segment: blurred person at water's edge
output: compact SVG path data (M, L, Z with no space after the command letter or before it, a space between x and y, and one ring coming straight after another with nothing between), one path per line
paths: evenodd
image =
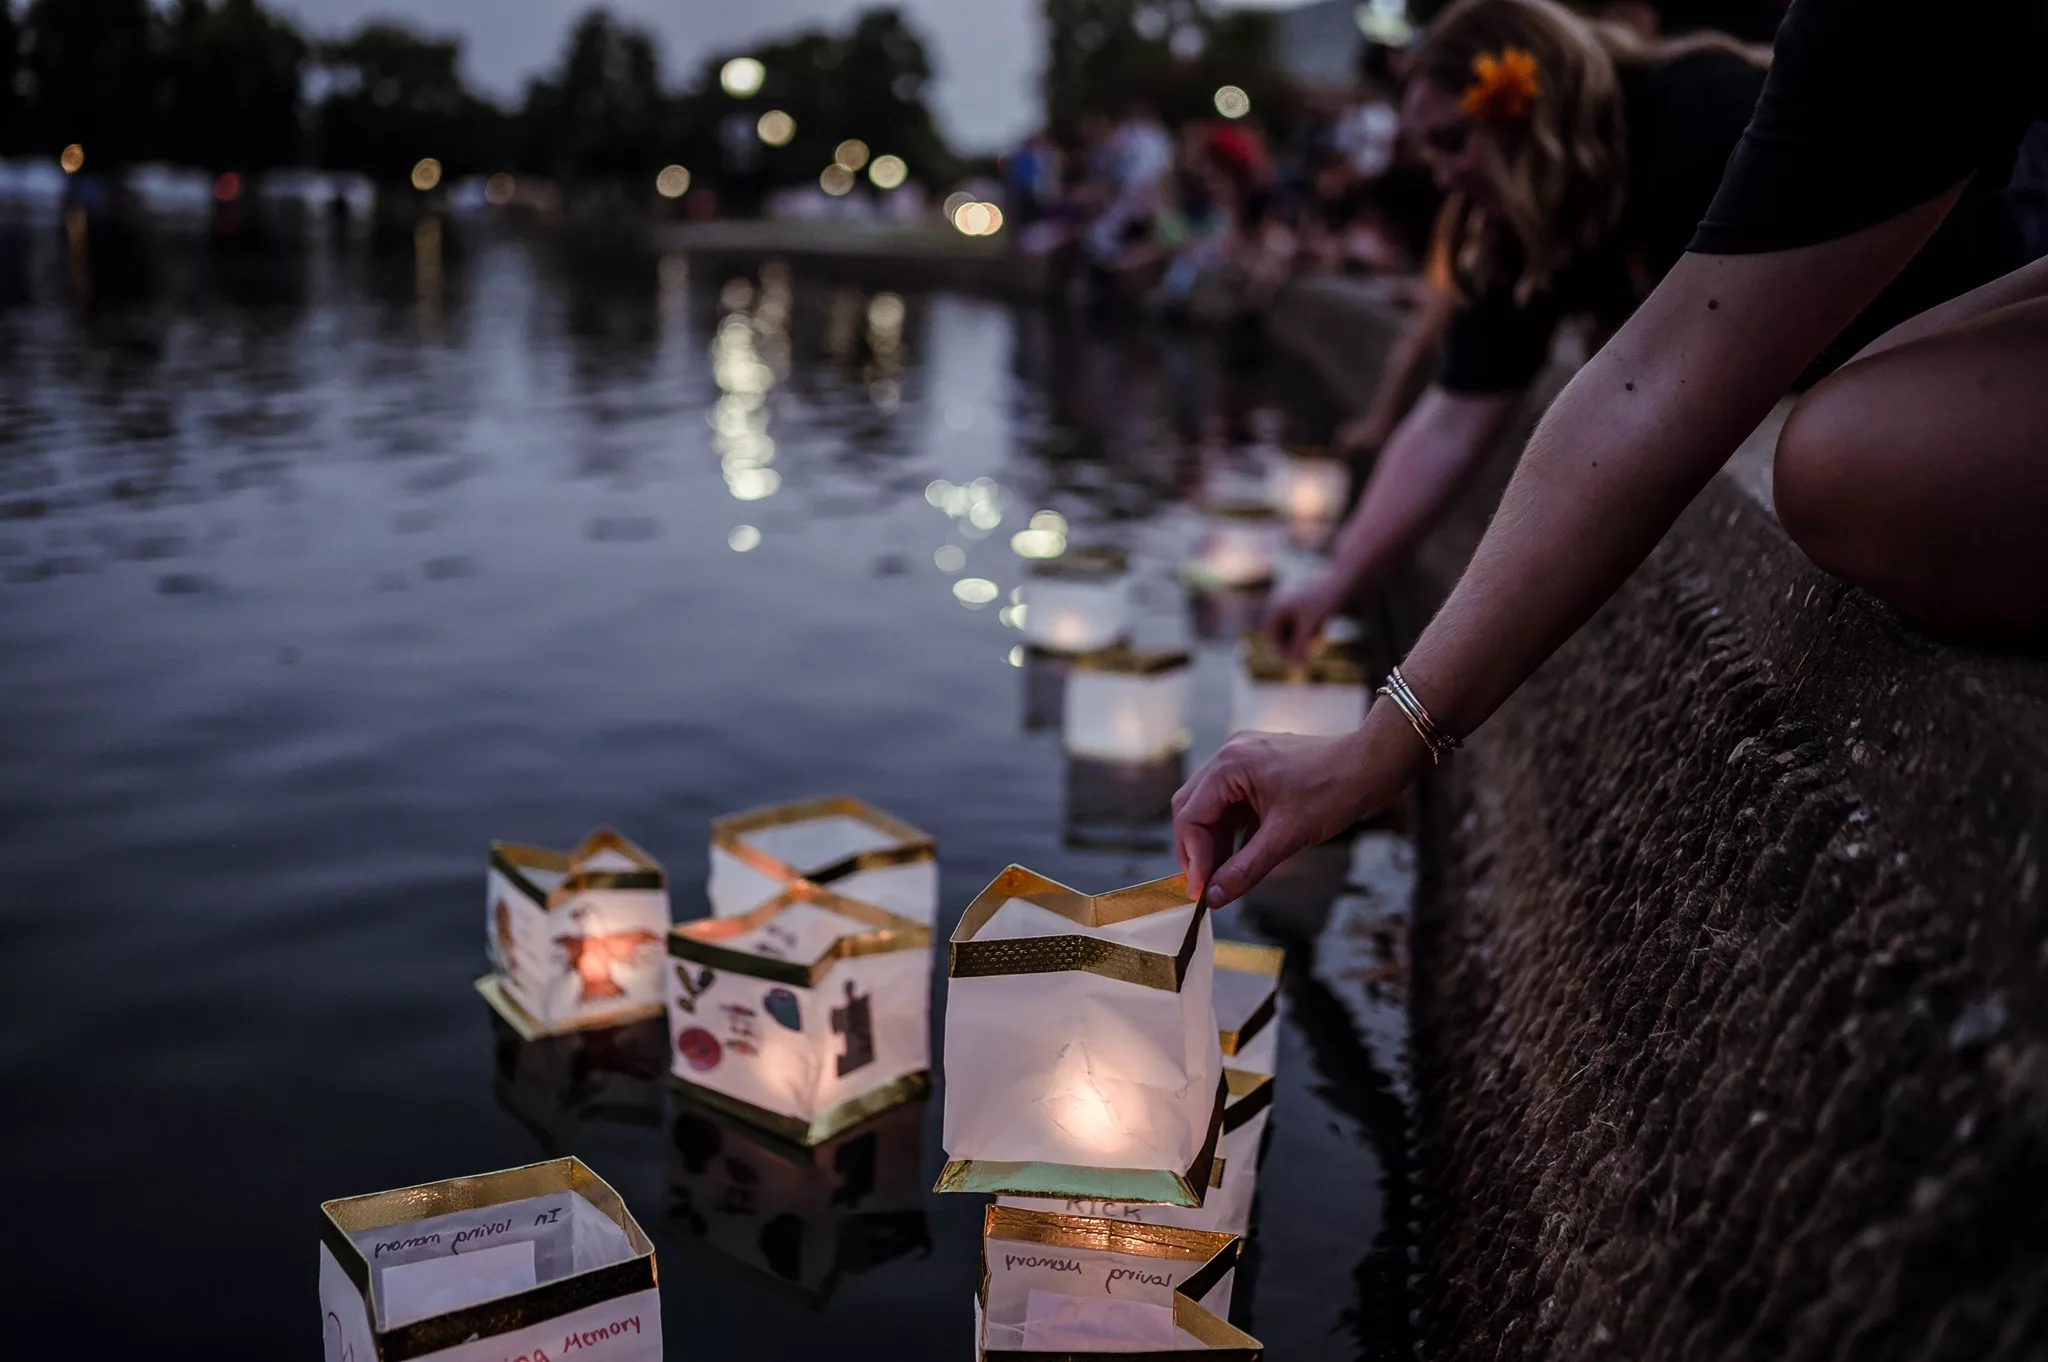
M1974 0L1934 9L1904 0L1795 0L1777 38L1775 61L1753 119L1687 251L1614 337L1576 374L1540 423L1463 578L1399 669L1399 696L1372 706L1361 728L1334 740L1239 734L1174 797L1176 846L1194 888L1214 904L1238 896L1284 858L1395 798L1432 760L1489 717L1617 588L1799 375L1922 251L1972 182L2002 187L2030 125L2048 113L2048 13L2038 0ZM1790 535L1815 563L1938 632L2037 641L2048 629L2048 355L2048 259L2022 266L1892 328L1798 399L1778 441L1774 472L1776 512Z

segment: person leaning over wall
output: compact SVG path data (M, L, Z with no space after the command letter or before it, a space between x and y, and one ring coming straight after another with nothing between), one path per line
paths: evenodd
M1330 740L1239 734L1174 798L1176 848L1194 889L1216 904L1240 895L1282 859L1387 803L1487 717L1613 594L1792 382L1924 248L1973 180L2002 188L2029 126L2048 112L2048 8L2038 0L1962 0L1934 9L1909 0L1796 0L1778 34L1773 66L1752 120L1688 249L1644 303L1574 377L1539 423L1470 566L1356 732ZM1778 440L1774 477L1776 511L1792 539L1818 565L1940 633L2039 641L2048 627L2048 286L2048 258L2015 269L1886 332L1797 400Z

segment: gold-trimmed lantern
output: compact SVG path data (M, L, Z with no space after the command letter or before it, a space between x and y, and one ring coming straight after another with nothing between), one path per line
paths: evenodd
M667 1161L662 1226L672 1245L715 1267L735 1271L774 1294L814 1310L823 1308L843 1279L933 1248L924 1205L922 1146L923 1099L906 1102L813 1146L790 1143L677 1092Z
M708 892L714 915L726 918L751 912L802 880L872 904L894 914L930 925L937 908L938 872L935 839L928 833L856 797L835 795L768 805L713 820Z
M1185 725L1191 669L1189 653L1180 650L1136 649L1126 643L1074 658L1063 708L1063 745L1070 755L1093 760L1143 764L1183 750L1189 741Z
M1061 1362L1096 1353L1175 1359L1212 1358L1219 1362L1259 1362L1264 1352L1257 1340L1226 1322L1243 1240L1237 1235L990 1206L984 1216L982 1273L975 1303L976 1357L1021 1362Z
M328 1359L431 1359L435 1362L499 1362L524 1355L560 1356L567 1338L578 1348L604 1346L603 1357L621 1362L662 1362L661 1319L654 1247L613 1189L578 1159L568 1157L518 1168L322 1203L319 1279L325 1348Z
M1187 566L1184 574L1191 585L1206 589L1254 587L1272 582L1276 572L1287 529L1278 512L1263 501L1231 501L1217 503L1205 508L1203 532L1195 560Z
M1013 864L968 905L950 941L946 1032L945 1165L937 1190L1201 1205L1219 1144L1226 1091L1212 1002L1213 940L1208 913L1190 899L1183 875L1091 897Z
M1318 446L1293 445L1270 466L1266 492L1273 508L1297 527L1327 526L1342 516L1349 493L1351 471L1348 463Z
M1220 939L1215 944L1214 1003L1225 1067L1268 1076L1277 1071L1279 984L1285 954L1280 947Z
M1027 571L1022 600L1022 632L1028 645L1054 652L1074 654L1097 651L1123 638L1131 625L1132 601L1127 558L1123 550L1103 545L1071 548L1059 558L1034 562Z
M1363 671L1351 657L1327 641L1317 641L1304 661L1283 654L1261 630L1245 632L1232 690L1231 729L1331 737L1352 731L1363 722L1369 699Z
M508 842L491 843L487 884L487 939L492 972L475 983L505 1021L527 1039L574 1029L613 1026L661 1014L661 949L671 921L665 871L648 853L611 829L598 829L570 852Z
M749 914L681 923L670 932L667 990L673 1081L696 1099L798 1144L816 1144L870 1116L929 1091L929 1012L932 936L928 926L801 881Z

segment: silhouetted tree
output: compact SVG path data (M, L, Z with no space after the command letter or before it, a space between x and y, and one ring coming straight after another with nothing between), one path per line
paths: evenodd
M417 161L430 156L442 162L446 174L462 174L490 168L491 146L503 120L495 109L466 90L459 76L460 45L456 39L427 37L393 23L371 22L346 39L321 46L317 59L325 92L316 109L318 160L322 168L359 171L382 183L405 183Z
M13 155L24 149L27 132L25 120L25 103L17 88L17 80L21 76L20 55L20 31L13 0L0 0L0 155Z
M233 169L251 174L301 161L304 139L300 118L301 70L308 45L292 26L266 12L255 0L179 0L161 20L161 138L156 154L173 161L217 171Z
M1212 99L1218 86L1231 83L1247 91L1260 122L1285 129L1297 104L1290 84L1272 61L1273 17L1257 11L1215 9L1203 0L1044 0L1049 42L1042 87L1048 125L1062 136L1071 136L1083 116L1094 113L1115 114L1134 99L1148 103L1170 121L1216 117Z
M150 153L155 129L156 66L151 41L151 14L147 0L32 0L25 13L22 33L28 84L28 150L53 155L72 142L83 144L89 168L114 169Z
M663 162L668 138L667 107L654 40L645 31L621 25L601 7L587 12L572 29L559 69L553 76L531 82L518 120L524 145L521 160L527 166L571 181L650 179Z

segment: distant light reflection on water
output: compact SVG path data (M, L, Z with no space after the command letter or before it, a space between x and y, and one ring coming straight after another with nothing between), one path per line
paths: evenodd
M1028 562L1101 542L1131 550L1152 641L1189 643L1192 615L1170 571L1198 533L1188 496L1240 455L1247 410L1277 402L1312 436L1329 421L1300 375L1223 358L1216 340L1136 331L1117 339L971 297L855 291L769 267L739 272L631 250L581 256L552 243L425 229L389 252L315 239L233 254L166 236L78 260L59 225L0 224L0 753L0 983L12 1003L0 1053L20 1225L0 1262L30 1339L90 1308L108 1353L182 1347L207 1329L222 1356L313 1356L316 1202L576 1150L620 1187L661 1240L671 1355L696 1358L827 1355L958 1358L966 1346L981 1201L929 1196L862 1231L872 1270L843 1276L821 1309L731 1285L679 1244L678 1191L702 1170L705 1132L666 1105L659 1034L527 1050L494 1029L469 983L481 967L481 853L492 836L567 843L598 822L618 825L666 860L680 915L697 912L711 815L801 793L853 790L936 832L953 911L1009 860L1098 889L1170 870L1153 803L1173 772L1129 772L1120 785L1069 769L1039 710L1058 699L1021 646L1015 592ZM1257 1261L1238 1298L1275 1359L1393 1354L1402 1266L1385 1246L1371 1059L1307 964L1295 970ZM1196 641L1194 756L1221 740L1229 643ZM939 1162L936 1106L911 1135L926 1187Z

